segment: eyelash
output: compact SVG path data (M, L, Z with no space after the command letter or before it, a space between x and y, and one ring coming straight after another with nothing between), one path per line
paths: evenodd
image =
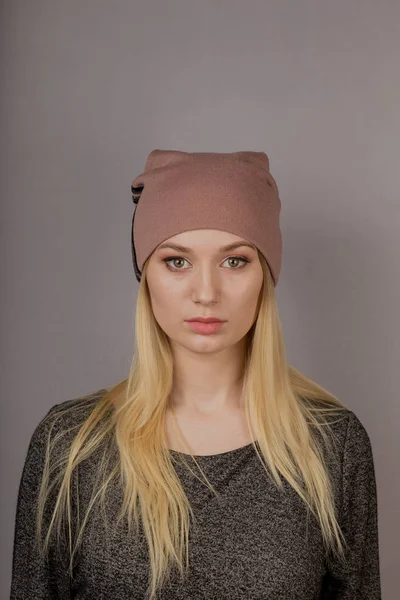
M238 270L245 267L245 264L251 262L246 258L241 256L231 256L224 260L235 259L237 259L242 261L246 263L240 267L231 268L228 270ZM177 256L173 256L175 257L169 257L162 259L164 263L167 263L171 261L183 258L184 257ZM169 265L167 265L170 270L177 272L185 270L186 269L179 269L172 267ZM182 259L185 260L187 259Z

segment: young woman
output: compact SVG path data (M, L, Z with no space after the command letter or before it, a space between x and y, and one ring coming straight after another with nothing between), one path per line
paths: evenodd
M287 363L275 295L281 265L282 243L279 219L281 205L277 185L270 172L268 156L263 152L205 153L153 150L147 158L144 172L133 181L132 258L139 287L136 310L136 345L129 377L113 387L53 405L32 434L21 479L16 513L11 599L73 599L119 600L160 599L377 600L381 599L376 488L373 457L369 435L357 416L333 395Z

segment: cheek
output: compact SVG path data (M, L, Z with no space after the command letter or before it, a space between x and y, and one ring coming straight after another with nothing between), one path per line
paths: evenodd
M252 282L252 284L241 287L236 296L236 304L239 310L241 309L250 308L257 305L257 303L261 289L261 283L259 286L258 283Z
M251 326L256 318L257 317L259 296L260 296L262 281L259 285L255 285L251 287L247 287L242 291L241 295L236 298L235 309L236 314L238 317L238 321L245 326Z
M182 303L178 298L175 290L167 286L158 285L153 287L150 294L153 313L157 321L162 328L167 329L172 326L177 322L182 319L180 309Z

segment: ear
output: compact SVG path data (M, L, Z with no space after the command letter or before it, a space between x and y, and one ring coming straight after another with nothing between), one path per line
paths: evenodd
M171 164L176 163L185 158L188 158L189 153L181 151L169 150L153 149L147 157L144 172L154 169L163 167Z
M146 178L146 173L151 170L164 167L174 163L178 163L180 160L185 159L189 156L189 153L180 151L155 149L151 151L146 160L144 171L134 179L131 185L132 199L135 204L137 204L140 198L140 196L144 187L144 183Z
M270 167L268 155L264 152L250 151L239 151L235 153L237 157L241 159L242 161L251 163L269 171Z

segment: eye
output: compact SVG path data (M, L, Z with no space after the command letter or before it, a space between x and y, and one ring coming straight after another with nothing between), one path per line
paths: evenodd
M183 260L183 261L187 260L182 257L168 257L164 259L163 258L163 262L167 264L169 269L175 271L183 270L185 269L172 267L168 264L171 262L174 261ZM247 262L248 264L250 262L247 258L238 256L233 256L228 258L227 257L226 261L240 261L244 263L245 263L245 264L239 267L236 267L229 270L237 270L244 267Z

